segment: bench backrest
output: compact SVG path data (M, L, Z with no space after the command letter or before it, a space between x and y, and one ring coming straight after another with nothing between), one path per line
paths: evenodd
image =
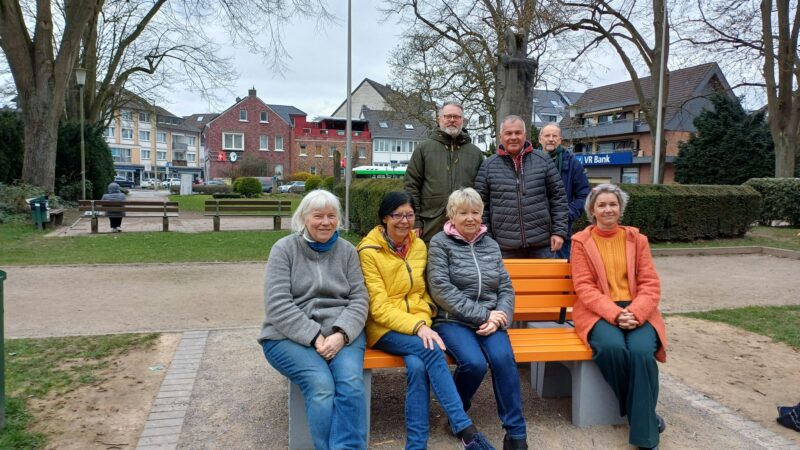
M128 213L158 216L177 215L179 211L179 206L178 202L164 201L127 201L79 200L79 212L90 212L94 214L101 212L123 212Z
M572 280L570 265L567 260L549 259L504 259L504 263L511 278L516 296L514 320L555 320L562 322L567 319L568 310L575 304L576 297Z
M205 213L219 215L238 213L251 213L255 214L262 213L268 213L271 215L288 215L291 211L291 200L270 200L248 199L215 199L205 201Z

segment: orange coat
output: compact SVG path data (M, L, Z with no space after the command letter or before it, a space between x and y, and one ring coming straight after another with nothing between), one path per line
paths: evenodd
M577 299L573 311L573 319L576 330L583 341L588 345L588 335L598 320L603 319L612 324L616 324L616 318L622 309L611 300L605 269L601 255L591 235L591 230L596 226L592 225L572 237L571 265L573 281L577 295ZM656 331L661 344L655 354L657 361L666 362L666 333L663 318L658 308L660 297L660 281L653 262L647 237L634 227L622 226L626 233L626 250L627 274L632 301L628 309L636 318L639 323L649 322Z

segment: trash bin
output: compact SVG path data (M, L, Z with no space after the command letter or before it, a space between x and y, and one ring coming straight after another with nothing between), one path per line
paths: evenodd
M44 223L49 221L47 210L48 210L48 197L45 196L33 198L28 200L31 209L32 221L40 230L44 230Z

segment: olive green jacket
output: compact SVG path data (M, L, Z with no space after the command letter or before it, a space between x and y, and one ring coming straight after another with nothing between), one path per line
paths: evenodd
M442 230L446 219L446 206L449 195L457 189L464 187L473 187L476 176L483 160L483 155L479 148L473 144L467 132L463 131L455 139L438 128L429 132L429 138L416 147L406 171L404 183L405 189L413 197L417 210L415 228L423 228L423 239L427 244L435 234Z

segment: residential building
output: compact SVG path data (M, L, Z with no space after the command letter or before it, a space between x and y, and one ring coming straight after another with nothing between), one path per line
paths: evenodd
M540 129L545 125L552 122L559 123L568 115L568 108L576 102L581 97L582 93L578 92L570 92L557 89L551 90L534 89L533 106L533 118L532 122L534 126Z
M178 177L182 173L191 173L195 179L203 176L202 156L200 150L200 129L187 123L183 118L176 116L163 108L152 105L140 98L134 97L114 112L114 116L105 131L105 137L112 154L116 174L133 180L135 184L140 184L142 180L153 178L163 179L172 176Z
M392 91L389 87L366 78L351 92L351 110L353 117L357 117L361 110L365 107L372 110L387 110L391 109L387 100ZM346 99L332 114L333 117L341 117L346 118Z
M654 146L632 82L628 81L594 88L587 90L571 108L568 115L561 121L562 135L567 145L572 145L586 168L591 182L652 183L651 166ZM692 122L701 112L713 107L707 96L717 92L725 92L732 96L730 86L716 62L670 71L666 114L664 120L666 147L666 159L664 182L674 182L674 160L678 153L679 143L688 140L696 130ZM647 99L655 102L655 88L650 77L639 78Z
M200 137L200 147L199 158L204 170L204 174L208 174L209 172L210 159L205 149L205 126L219 115L219 113L198 113L188 116L184 116L185 123L195 126L201 130Z
M407 165L416 146L427 138L428 128L415 120L395 118L396 114L390 111L372 110L365 108L361 112L361 116L368 122L372 133L372 165L381 166Z
M292 161L293 172L299 172L304 171L321 177L334 176L335 152L339 152L340 157L339 164L340 169L345 167L346 141L346 119L326 117L309 122L304 115L295 118L294 139L294 149ZM372 137L368 122L361 119L353 119L351 125L351 138L352 160L353 167L371 164L372 156Z
M292 165L293 131L295 120L300 117L305 118L305 113L293 106L265 104L257 95L256 88L248 90L248 97L238 99L233 105L206 124L204 132L206 152L208 156L209 178L228 177L235 171L235 165L243 158L257 158L267 163L266 176L276 176L281 178L295 171Z

